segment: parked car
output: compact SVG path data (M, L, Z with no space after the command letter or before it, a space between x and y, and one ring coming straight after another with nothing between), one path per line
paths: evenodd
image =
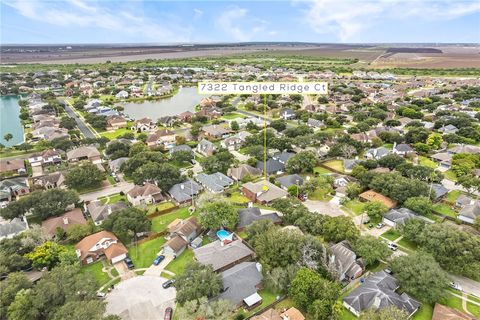
M383 271L387 273L388 274L392 274L392 273L391 269L387 268L386 267Z
M396 251L398 248L398 246L394 243L389 243L388 246L391 250Z
M135 267L132 260L128 257L124 259L125 264L127 265L128 269L134 269Z
M104 299L106 297L106 293L102 292L98 291L100 292L97 292L97 298L102 299Z
M170 320L172 319L173 309L171 307L167 307L169 308L166 308L165 313L164 320Z
M458 283L452 282L451 281L450 286L451 288L459 291L462 291L462 288Z
M384 227L386 225L383 223L378 223L376 227L378 228L376 229L380 229Z
M298 197L299 200L303 202L307 200L308 200L308 196L305 194L300 194Z
M370 223L368 227L370 229L372 229L374 226L374 224Z
M164 255L160 255L158 256L157 256L153 262L153 265L157 266L158 265L165 259L165 256Z
M174 284L175 280L173 279L171 279L167 281L162 284L162 287L165 289L169 288L170 286Z

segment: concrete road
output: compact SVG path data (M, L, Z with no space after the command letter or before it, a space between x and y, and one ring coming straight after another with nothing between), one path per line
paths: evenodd
M67 113L69 117L74 118L77 123L77 125L79 129L86 138L96 138L96 136L94 132L89 128L87 126L83 120L79 118L75 112L74 111L72 106L65 100L60 100L60 101L64 106Z
M451 274L449 275L452 280L453 281L457 283L462 287L462 291L468 294L473 295L480 298L480 282L475 281L471 279L461 276L453 275Z
M163 289L162 284L169 279L154 276L144 275L134 277L121 282L107 295L106 300L107 304L106 309L106 313L119 315L124 320L155 320L164 318L165 309L168 307L175 308L175 303L176 291L174 287Z
M97 191L80 195L80 200L85 201L92 201L98 199L98 198L103 197L114 194L119 193L122 191L125 193L131 190L134 186L134 184L129 182L120 182L113 186L109 186Z

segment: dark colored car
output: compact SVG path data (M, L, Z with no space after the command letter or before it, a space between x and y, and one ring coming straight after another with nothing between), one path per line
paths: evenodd
M160 255L158 256L157 256L153 262L153 265L157 266L158 265L162 262L160 261L163 261L165 257L164 255Z
M131 259L127 257L127 258L124 259L125 264L127 265L128 269L134 269L134 265Z
M171 279L167 281L162 284L162 287L165 289L169 288L175 281L174 279Z
M165 313L164 320L170 320L172 319L173 309L171 307L167 307L169 308L166 308Z

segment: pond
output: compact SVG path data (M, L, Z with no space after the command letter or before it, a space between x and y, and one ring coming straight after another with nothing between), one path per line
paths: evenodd
M19 117L20 112L20 108L18 103L19 99L17 96L0 96L0 143L8 147L23 143L24 139L24 135L23 128L21 121ZM4 136L9 133L14 137L8 141L4 140Z
M124 108L124 113L134 119L140 119L146 117L148 117L155 121L159 118L166 116L174 116L186 111L194 112L195 107L204 96L199 94L197 87L182 87L177 94L172 97L154 101L147 101L140 103L125 103Z

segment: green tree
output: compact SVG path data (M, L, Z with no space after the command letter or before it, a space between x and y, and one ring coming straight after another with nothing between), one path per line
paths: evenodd
M409 198L405 201L404 206L405 207L413 211L422 215L430 215L433 211L433 205L431 200L427 197L423 196L418 196L420 197L413 197Z
M31 297L32 289L24 289L19 291L15 297L14 301L9 305L8 310L8 319L15 320L25 320L38 319L40 315L38 310L34 307L34 302Z
M110 160L114 160L123 157L129 157L130 147L127 143L124 143L120 141L114 141L108 145L105 151L105 152L109 157Z
M99 187L105 178L105 174L99 170L97 166L89 162L77 166L72 169L66 174L65 179L65 183L69 188L77 190L83 190L91 188Z
M4 140L8 142L9 141L12 139L13 139L13 135L10 133L8 133L4 135Z
M181 164L186 162L190 162L193 158L193 153L190 151L184 150L186 151L178 151L174 152L171 156L171 161L175 162L176 163Z
M316 156L310 151L303 151L289 158L285 166L287 172L292 173L313 172L314 167L316 166L317 160Z
M70 301L58 308L55 312L52 319L55 320L62 320L66 319L75 320L82 320L86 319L95 320L100 320L105 319L103 316L105 309L106 304L104 302L97 300L89 300L87 301Z
M334 217L327 217L325 221L322 226L322 235L326 241L337 242L344 240L349 240L353 241L359 236L359 232L354 223L349 217L342 216Z
M234 230L236 225L239 221L239 217L236 208L232 204L228 202L223 200L216 201L207 203L200 208L200 221L203 227L214 230L225 228L232 230Z
M213 300L209 301L205 296L200 298L185 302L184 305L179 307L176 311L176 318L184 320L197 320L201 319L216 320L222 320L226 318L233 311L234 307L230 301L225 299Z
M176 276L174 285L177 291L176 301L182 305L186 302L205 297L210 298L219 294L222 287L222 283L221 276L213 271L213 267L200 264L196 262L192 262L186 265L184 273Z
M67 230L66 235L69 242L75 243L79 241L85 237L86 236L93 233L95 229L95 226L91 223L89 223L85 225L77 224L72 226Z
M148 150L146 145L142 142L139 142L132 144L129 151L129 157L132 157L140 153L145 152Z
M237 121L233 120L230 124L231 129L234 131L238 131L240 129L239 125Z
M364 209L364 210L372 221L377 222L381 221L383 217L383 216L388 210L388 209L384 203L377 201L372 201L365 204Z
M418 243L421 235L426 225L426 222L420 219L409 219L403 224L398 227L400 231L406 239L415 243Z
M361 257L366 265L372 265L378 261L384 260L390 256L391 252L385 243L372 236L360 236L353 244L353 248L356 254Z
M270 229L274 227L274 225L272 221L267 219L258 220L253 222L252 224L248 225L245 231L248 236L248 240L251 245L255 247L255 242L258 236L262 235Z
M353 199L357 197L363 190L363 188L358 183L354 182L350 183L349 183L346 188L347 196L351 199Z
M60 254L68 250L63 246L51 241L49 241L37 247L31 252L25 255L28 259L32 261L33 267L40 269L44 267L51 269L60 262Z
M426 144L434 150L438 150L441 146L443 142L443 139L441 134L433 132L428 137L426 141Z
M373 308L368 309L360 314L359 320L409 320L408 314L404 311L399 309L394 306L387 306L387 307L377 310Z
M155 182L160 189L167 191L174 185L178 183L183 181L181 174L179 169L172 165L167 163L156 163L150 162L143 165L136 170L133 175L134 181L137 184L142 184L145 182Z
M312 317L312 319L327 319L332 313L334 305L340 294L340 285L334 282L322 278L319 274L312 270L307 268L301 268L296 274L291 284L289 291L289 295L301 309L306 310Z
M438 302L442 298L445 296L445 291L448 287L449 280L447 275L431 255L421 252L416 252L407 256L400 256L393 260L391 267L402 289L406 291L421 300L430 303Z
M14 300L18 292L24 289L28 289L32 287L32 282L26 277L24 273L17 272L13 273L10 273L5 280L0 282L0 319L7 319L7 311L8 307Z
M70 130L74 129L77 125L77 124L74 118L71 118L67 116L65 116L61 118L60 123L60 127L65 128L69 130Z
M119 237L122 241L126 243L130 243L135 234L151 231L151 222L143 211L132 207L133 208L128 208L115 212L111 214L102 222L102 226L104 229L112 232Z
M284 267L277 267L272 269L266 273L264 279L265 287L275 292L287 293L291 283L293 280L299 268L296 264L291 264Z
M216 154L205 158L202 164L202 166L205 172L211 174L216 172L220 172L226 174L228 170L233 163L234 159L233 155L227 150L219 150Z

